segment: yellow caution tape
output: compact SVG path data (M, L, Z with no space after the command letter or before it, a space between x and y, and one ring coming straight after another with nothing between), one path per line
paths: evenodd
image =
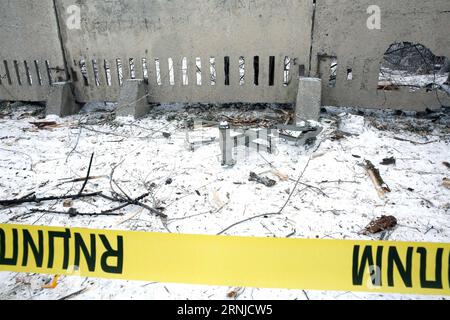
M335 240L280 239L270 238L187 235L120 231L14 225L0 225L0 271L69 275L100 278L246 287L321 290L352 291L415 294L450 295L450 243L419 243Z

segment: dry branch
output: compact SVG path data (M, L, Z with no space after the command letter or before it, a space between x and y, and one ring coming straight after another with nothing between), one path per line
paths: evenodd
M18 205L26 203L39 203L49 201L61 200L70 199L74 200L83 198L90 197L100 196L103 193L99 192L96 192L92 193L81 194L71 195L57 196L45 197L39 198L34 195L32 196L23 198L7 200L0 200L0 205L3 206L7 206Z
M83 177L85 178L77 178L69 180L71 178L63 179L61 180L66 180L58 184L57 186L61 186L65 184L80 182L86 181L84 180L87 178ZM90 180L95 180L103 178L105 178L108 176L91 176L87 179Z
M87 174L85 180L84 178L84 183L80 191L79 190L79 194L82 194L86 186L89 179L91 169L94 156L94 153L92 153L90 160L90 161Z
M102 215L107 216L118 216L122 214L119 214L107 211L103 212L95 213L88 213L78 212L75 208L71 208L67 211L59 211L40 209L31 209L32 214L33 213L40 213L61 214L65 214L71 216L69 217L84 216L98 216Z
M386 194L387 193L391 192L391 190L382 178L379 171L373 164L373 163L368 160L366 160L364 166L374 185L380 198L384 198Z

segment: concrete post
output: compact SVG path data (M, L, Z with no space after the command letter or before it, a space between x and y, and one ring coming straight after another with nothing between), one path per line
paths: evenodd
M118 104L116 111L116 116L134 116L135 118L139 118L145 116L149 112L150 108L147 99L147 95L145 85L143 80L139 79L131 79L125 81L121 89Z
M76 102L72 90L72 84L69 82L59 82L52 84L46 105L46 115L56 115L62 117L71 115L75 114L79 111L80 107Z
M314 78L300 77L299 81L299 85L297 98L296 105L296 122L299 126L301 122L307 120L312 120L317 121L319 117L321 106L322 84L322 80L319 78Z
M233 154L234 140L231 139L231 132L230 125L226 122L221 122L219 126L220 136L220 145L222 156L222 166L233 166L235 163L233 159Z

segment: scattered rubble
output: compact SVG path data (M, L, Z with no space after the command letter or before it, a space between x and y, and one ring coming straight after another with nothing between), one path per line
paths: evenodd
M56 128L58 125L56 121L41 121L37 122L31 122L29 123L35 126L39 129Z
M366 235L371 234L376 234L385 231L389 231L395 228L398 224L398 223L397 219L393 216L381 216L381 217L370 222L370 224L366 227L362 233Z
M379 164L387 166L390 165L395 165L396 163L396 158L392 157L387 158L383 159L381 163Z
M250 172L250 174L249 181L254 182L256 182L264 185L267 187L272 187L276 185L276 181L271 179L267 177L263 177L259 176L255 173L254 172Z
M238 287L240 288L236 288L231 291L227 293L227 298L236 300L236 299L244 292L245 288Z

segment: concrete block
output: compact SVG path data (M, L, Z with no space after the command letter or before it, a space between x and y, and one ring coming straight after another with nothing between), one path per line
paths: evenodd
M149 112L150 108L148 103L147 98L146 86L143 80L135 79L131 79L125 81L121 89L118 104L116 111L116 116L133 116L137 118L145 116Z
M312 120L317 121L319 117L321 107L322 85L322 80L319 78L314 78L300 77L299 81L299 85L297 98L296 105L296 120L297 124L303 121L308 120Z
M50 88L50 92L47 99L46 108L46 115L56 115L62 117L72 115L77 113L80 109L79 105L76 103L75 98L73 94L72 88L72 84L69 82L60 82L52 84Z

